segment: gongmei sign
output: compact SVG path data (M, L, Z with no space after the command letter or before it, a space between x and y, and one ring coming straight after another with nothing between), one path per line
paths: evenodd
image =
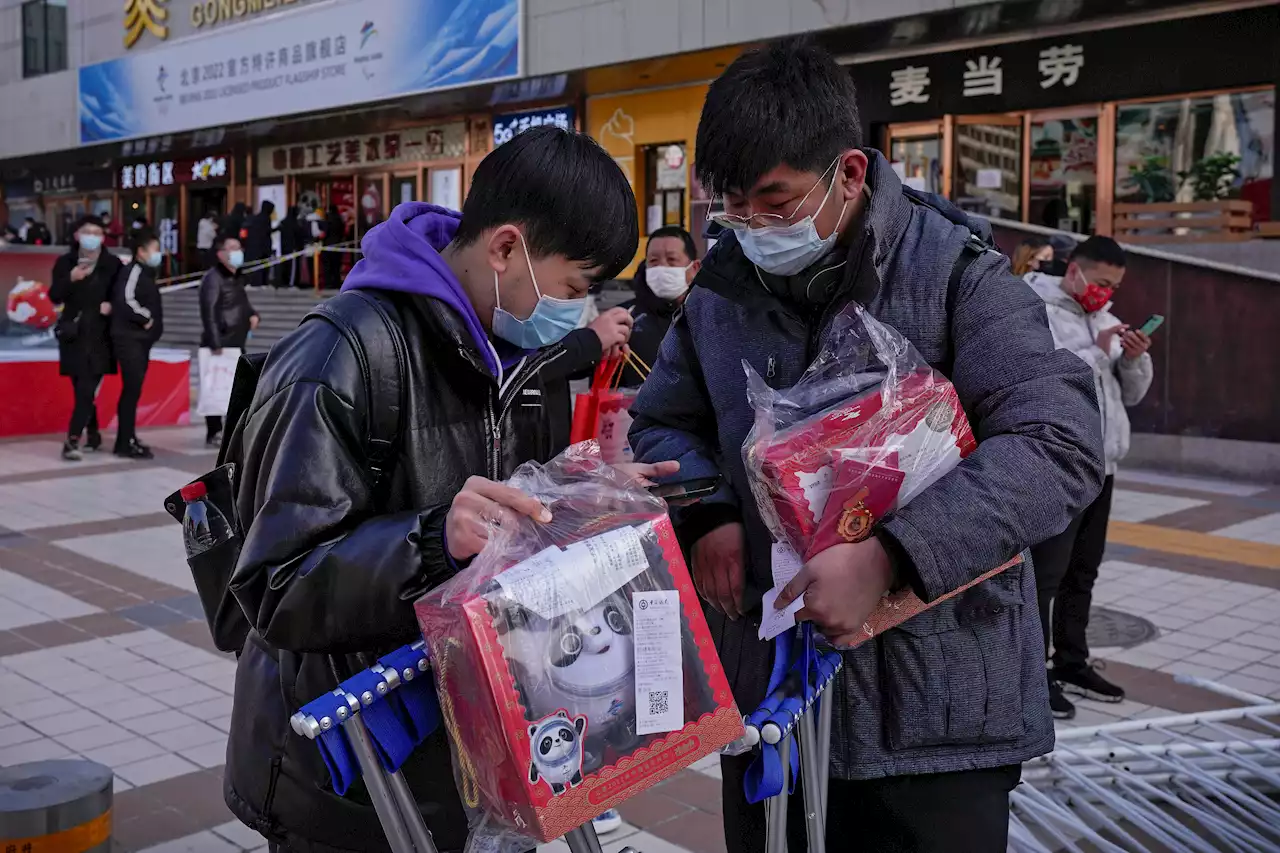
M219 155L193 160L159 160L121 165L118 175L120 190L146 189L198 182L224 180L228 173L227 156Z

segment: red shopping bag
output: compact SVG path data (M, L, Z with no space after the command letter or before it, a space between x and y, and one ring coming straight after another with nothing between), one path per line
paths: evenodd
M608 394L613 383L614 375L620 372L623 359L619 358L603 359L597 367L589 391L576 395L575 399L570 439L571 445L595 438L598 425L599 409L599 400L602 394Z

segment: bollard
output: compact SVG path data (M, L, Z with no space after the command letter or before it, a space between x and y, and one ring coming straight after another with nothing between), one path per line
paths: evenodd
M107 853L111 847L111 813L113 798L113 772L103 765L83 760L57 760L30 763L0 768L0 850L26 851L30 853Z

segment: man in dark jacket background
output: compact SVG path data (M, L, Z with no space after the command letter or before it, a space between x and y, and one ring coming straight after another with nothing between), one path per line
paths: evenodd
M122 266L120 260L103 247L104 231L101 220L92 214L77 219L71 231L72 244L69 252L58 258L53 267L49 295L52 302L63 307L55 328L59 344L60 374L71 379L75 403L61 457L69 462L82 460L80 438L88 431L84 450L97 451L102 443L96 409L96 396L104 376L117 371L109 333L112 287Z
M540 407L523 405L545 366L563 353L558 342L577 325L590 284L614 276L635 255L637 208L628 182L612 158L588 137L544 125L499 146L478 164L462 214L423 203L403 203L362 239L363 258L329 306L349 317L372 310L364 296L379 300L393 316L409 355L395 459L384 491L377 495L364 444L375 404L353 349L336 327L323 321L307 321L271 349L243 426L233 433L228 450L243 463L237 513L248 529L231 586L253 629L239 659L225 782L227 803L239 818L284 848L312 851L384 851L387 844L365 791L358 784L345 798L335 795L315 745L289 732L290 714L378 656L420 636L411 603L480 551L491 529L521 514L550 521L541 504L498 483L539 452L531 441L544 417ZM466 840L467 822L455 785L446 733L439 729L402 768L440 852L460 851ZM364 346L379 375L390 375L391 344L382 336ZM642 474L672 473L670 465L637 470Z
M889 163L876 151L865 151L851 77L826 52L790 41L745 53L709 89L697 133L697 176L725 201L727 230L708 257L633 409L632 443L638 460L678 459L684 477L724 476L723 490L675 519L724 664L743 712L757 708L768 680L772 648L757 639L762 594L771 587L770 538L752 498L740 451L754 417L746 398L744 359L775 389L793 386L815 356L832 319L854 300L906 337L925 359L953 382L979 444L974 453L905 506L885 517L868 540L832 547L813 558L779 596L779 606L803 594L805 617L838 646L847 646L885 591L909 587L926 602L934 601L1057 532L1098 492L1102 479L1101 446L1092 376L1072 354L1054 349L1041 301L1009 272L1007 259L972 242L970 230L938 212L944 200L908 196ZM1019 780L1021 763L1053 747L1033 572L1020 564L850 651L836 687L826 834L831 849L1001 853L1007 845L1009 792ZM742 784L749 757L723 759L725 837L732 852L764 850L764 807L747 805ZM791 853L805 849L802 814L788 821ZM954 288L948 286L964 251L971 255Z
M117 408L117 433L114 450L115 455L140 460L153 459L152 451L138 440L136 433L137 410L149 362L150 349L163 333L163 315L161 294L156 282L155 272L164 258L158 239L150 227L130 231L127 241L132 254L131 260L119 272L113 289L110 334L113 348L121 373L121 392Z
M245 254L240 240L224 233L214 243L215 263L205 274L200 284L199 299L202 326L201 347L207 347L217 356L226 348L244 349L250 334L258 325L259 317L247 296L245 276L239 271L245 262ZM219 443L223 427L221 415L206 416L208 445L215 446Z
M258 213L246 220L243 244L246 265L272 258L272 236L275 226L273 219L275 207L273 202L264 199ZM263 286L269 282L271 268L264 267L254 270L246 276L250 286Z

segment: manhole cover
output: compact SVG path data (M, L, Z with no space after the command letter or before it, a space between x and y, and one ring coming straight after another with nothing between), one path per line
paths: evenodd
M1087 641L1091 649L1107 647L1130 648L1152 640L1159 635L1159 630L1153 623L1139 616L1107 608L1095 606L1091 608L1089 624L1087 630Z

